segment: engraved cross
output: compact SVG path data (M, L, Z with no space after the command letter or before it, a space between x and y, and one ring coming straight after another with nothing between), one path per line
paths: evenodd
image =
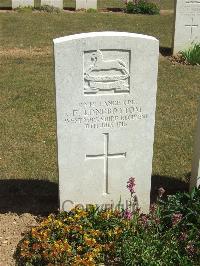
M191 24L187 24L184 26L189 27L190 27L190 39L192 39L193 32L193 28L198 27L198 24L194 24L193 20L194 22L194 18L191 18L192 21Z
M104 179L105 187L104 192L105 194L109 194L108 189L108 174L109 162L109 158L126 158L126 152L124 153L109 153L109 133L103 133L104 137L104 153L100 154L92 155L86 155L86 159L104 159Z

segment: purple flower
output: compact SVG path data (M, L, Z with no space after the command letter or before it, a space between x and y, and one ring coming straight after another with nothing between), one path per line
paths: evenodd
M135 193L135 186L136 186L135 182L135 178L134 177L130 177L127 183L127 187L131 193L131 194Z
M126 209L124 213L124 218L130 220L132 216L132 214L130 210Z

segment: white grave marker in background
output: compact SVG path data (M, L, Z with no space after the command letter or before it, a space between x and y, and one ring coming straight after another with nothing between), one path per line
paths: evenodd
M41 0L41 7L43 5L47 5L55 7L62 9L63 9L63 0Z
M200 0L177 0L176 2L175 19L174 42L173 47L173 53L175 54L190 47L193 42L200 42Z
M93 9L97 9L97 0L76 0L76 10L82 9L86 9L86 10L91 8Z
M148 36L130 33L106 32L80 34L54 39L55 67L57 123L58 158L59 171L60 209L69 209L78 204L87 205L87 204L110 205L115 206L120 202L125 205L130 198L130 194L126 187L129 177L136 177L136 189L139 205L144 212L148 212L150 199L150 195L154 131L156 99L158 54L159 44L155 38Z
M12 0L12 8L14 9L15 8L22 7L26 7L30 6L34 7L34 0Z
M192 166L192 170L190 184L190 191L193 187L197 186L197 188L200 184L200 106L199 108L197 122L196 134L195 139L194 152Z

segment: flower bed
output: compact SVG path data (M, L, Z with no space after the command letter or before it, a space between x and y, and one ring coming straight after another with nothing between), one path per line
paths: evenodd
M133 212L129 210L113 209L104 210L91 206L86 209L75 208L68 212L63 212L57 215L52 214L29 232L19 244L16 253L18 265L71 265L76 266L85 265L89 266L96 265L103 263L103 265L199 265L200 257L200 189L194 189L191 194L183 193L179 193L174 196L169 196L166 202L159 199L159 202L151 206L149 214L143 214L137 207ZM128 181L127 186L133 199L135 182L133 178Z

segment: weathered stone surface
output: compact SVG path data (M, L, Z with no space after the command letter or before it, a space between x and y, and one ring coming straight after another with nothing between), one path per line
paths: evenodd
M97 0L76 0L76 10L82 9L86 9L86 10L90 8L95 9L97 9Z
M55 7L62 9L63 9L63 0L41 0L41 7L43 5L47 5Z
M190 183L190 191L193 187L197 186L197 188L200 184L200 106L199 109L197 122L196 135L195 137L194 152L192 166L191 178Z
M174 37L173 46L173 53L175 54L180 51L184 50L190 47L193 42L200 42L200 0L176 0L175 21Z
M54 39L55 67L57 123L58 158L59 171L60 209L69 209L78 204L95 204L116 206L120 200L125 207L130 197L126 184L130 176L136 177L136 192L140 206L145 213L149 210L151 179L156 99L157 70L159 43L155 38L138 34L111 32L99 32L95 33L80 34Z
M34 0L12 0L12 8L15 9L13 8L23 7L32 6L33 8L34 4Z

